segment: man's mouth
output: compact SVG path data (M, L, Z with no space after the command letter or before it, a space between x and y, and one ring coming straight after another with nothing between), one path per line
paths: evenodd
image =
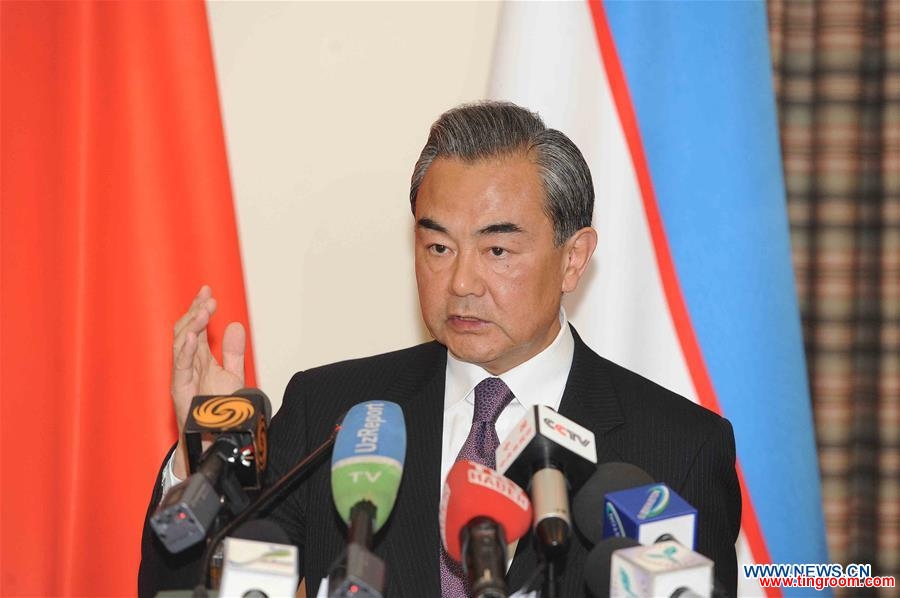
M487 321L481 319L477 317L469 315L451 315L448 319L449 325L455 329L467 331L477 330L487 325Z

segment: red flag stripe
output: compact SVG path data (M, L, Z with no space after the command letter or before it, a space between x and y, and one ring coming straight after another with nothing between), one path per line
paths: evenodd
M0 469L3 491L0 507L0 594L17 596L132 595L135 591L142 520L162 455L177 436L169 394L172 327L202 283L211 284L221 306L209 333L216 353L224 321L248 321L235 216L205 6L203 2L1 2L0 7L0 143L2 215L0 243L3 359L0 383ZM248 385L253 383L253 354L247 353Z

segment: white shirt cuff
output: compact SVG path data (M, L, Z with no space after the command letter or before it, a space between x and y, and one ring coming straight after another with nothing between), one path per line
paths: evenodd
M165 465L161 481L162 489L162 496L165 496L171 488L183 481L174 474L173 468L175 453L173 452Z

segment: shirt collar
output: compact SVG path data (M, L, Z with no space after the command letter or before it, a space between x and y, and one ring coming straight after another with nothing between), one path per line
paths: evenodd
M538 354L527 361L498 376L506 383L519 403L526 408L547 403L558 399L557 380L567 378L574 355L574 341L564 308L559 309L560 330L553 342ZM494 376L490 372L477 365L459 360L448 351L446 373L445 410L450 409L460 401L465 400L474 404L474 387L485 378Z

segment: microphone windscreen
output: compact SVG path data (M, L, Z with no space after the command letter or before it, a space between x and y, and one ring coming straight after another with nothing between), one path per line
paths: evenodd
M461 561L460 531L475 517L486 517L497 523L504 531L506 541L510 543L522 537L529 529L532 519L532 508L527 493L513 482L488 467L466 460L460 460L455 463L448 474L444 487L440 511L440 526L443 543L449 555L457 561Z
M575 496L573 503L573 516L577 527L587 540L593 543L599 542L603 537L603 533L605 505L605 497L609 493L653 483L654 481L646 471L632 464L620 462L611 462L599 465L594 473Z
M361 501L370 501L377 509L372 533L377 532L386 521L394 505L401 481L406 449L406 430L402 409L396 403L385 401L367 401L356 405L348 411L336 439L333 453L331 478L333 499L338 512L342 519L349 524L351 508Z
M603 540L596 544L586 558L584 570L584 581L591 593L597 598L604 598L610 595L610 582L611 562L613 551L640 545L635 539L624 537L614 537Z
M286 532L279 525L272 521L267 519L254 519L244 523L236 528L228 537L264 542L280 544L292 544Z
M266 394L259 389L251 387L238 390L232 395L250 398L255 397L259 397L263 405L265 422L268 424L271 420L272 412L271 402Z

